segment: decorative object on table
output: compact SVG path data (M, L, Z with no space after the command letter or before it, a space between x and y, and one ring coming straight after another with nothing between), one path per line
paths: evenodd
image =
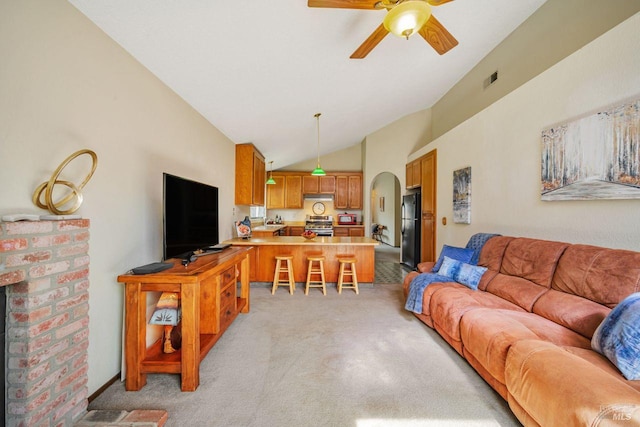
M453 215L454 223L471 224L471 167L467 167L453 172Z
M245 216L244 220L240 221L236 221L235 225L238 237L245 239L247 239L251 237L251 224L250 220L248 216Z
M180 327L176 328L179 324L181 315L179 300L179 293L175 292L163 292L156 306L156 308L149 322L151 324L164 326L163 339L163 353L173 353L181 347L180 331Z
M49 181L44 182L37 187L34 192L32 198L33 203L40 208L47 209L54 214L59 215L64 215L71 214L78 210L83 200L82 190L91 178L97 167L97 154L91 150L83 149L72 154L63 161L54 172ZM58 179L63 169L73 160L84 154L90 155L92 162L91 170L78 187L73 182L66 180ZM65 186L71 191L59 200L55 201L53 199L54 186L58 184ZM66 204L75 199L73 205L67 209L62 209ZM40 200L44 191L44 203Z
M563 124L558 125L542 131L541 197L542 201L567 200L616 199L631 199L640 198L640 160L638 156L640 149L640 99L636 99Z
M303 237L308 240L311 240L318 236L317 235L316 233L310 230L306 230L300 235Z

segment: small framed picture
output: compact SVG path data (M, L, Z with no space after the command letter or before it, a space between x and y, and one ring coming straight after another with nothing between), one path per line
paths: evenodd
M379 208L380 212L384 212L385 208L385 197L383 196L379 198Z

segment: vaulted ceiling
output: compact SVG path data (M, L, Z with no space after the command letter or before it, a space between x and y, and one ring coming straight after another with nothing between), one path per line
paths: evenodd
M317 144L315 113L320 112L320 139L321 155L360 143L366 136L404 116L430 107L485 56L543 4L545 0L457 0L432 8L433 14L460 43L442 57L418 35L407 40L389 35L364 59L348 58L380 24L386 12L382 10L363 10L308 8L306 0L229 0L68 0L107 34L235 143L253 142L276 169L315 157Z

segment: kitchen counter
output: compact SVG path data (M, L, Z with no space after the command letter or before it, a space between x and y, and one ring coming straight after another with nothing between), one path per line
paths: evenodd
M293 255L293 265L295 282L302 283L306 282L307 266L307 256L321 254L325 256L324 266L326 282L333 283L337 282L339 269L338 257L348 255L357 258L356 269L358 281L364 283L373 283L375 271L375 257L374 248L380 243L375 240L365 237L318 237L308 240L300 236L274 236L272 237L253 237L249 239L234 238L223 242L238 246L252 246L256 249L252 253L250 278L251 282L273 282L275 270L275 256L284 254Z
M248 239L236 238L231 239L224 242L240 246L271 245L280 246L312 245L329 246L375 246L380 243L373 239L365 237L332 237L318 236L313 239L306 239L301 236L275 236L271 237L253 237Z

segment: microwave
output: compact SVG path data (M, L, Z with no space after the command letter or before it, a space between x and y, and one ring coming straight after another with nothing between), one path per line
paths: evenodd
M338 224L355 224L357 223L356 214L349 214L345 213L343 214L337 214Z

